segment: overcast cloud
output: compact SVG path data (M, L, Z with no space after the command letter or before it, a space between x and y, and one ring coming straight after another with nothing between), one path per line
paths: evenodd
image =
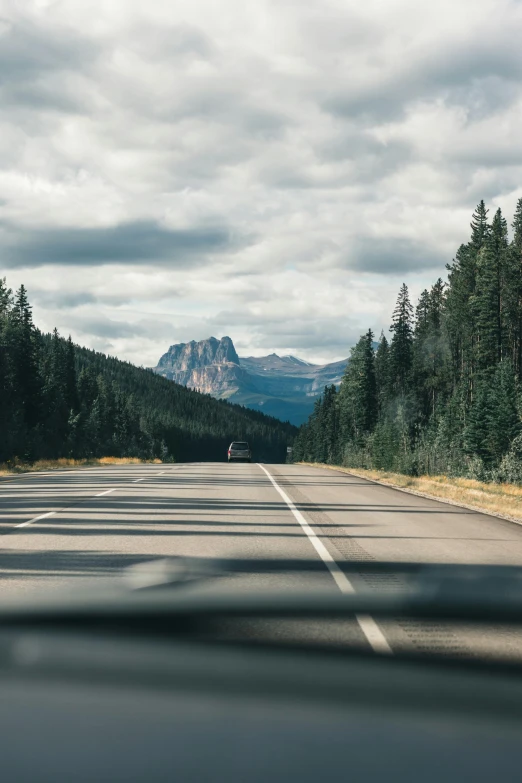
M144 365L153 365L171 343L229 334L242 355L292 352L314 362L344 358L360 332L388 328L398 286L406 280L414 296L444 273L444 266L468 237L470 214L482 197L492 210L501 205L509 221L522 191L522 3L518 0L440 0L437 4L416 0L245 0L214 3L209 0L109 0L0 0L0 272L12 286L27 285L39 326L58 329L83 344Z

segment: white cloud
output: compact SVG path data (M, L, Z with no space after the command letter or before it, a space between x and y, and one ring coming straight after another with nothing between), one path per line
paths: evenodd
M315 360L342 358L362 330L387 328L397 288L404 278L415 295L438 276L468 233L469 216L480 197L505 210L508 222L521 191L522 159L518 138L522 117L522 4L513 0L440 1L436 4L409 0L251 0L218 5L207 0L147 0L28 0L23 4L0 0L0 249L11 286L24 282L33 292L35 315L44 329L56 325L82 342L149 366L172 342L229 333L244 353L293 352Z

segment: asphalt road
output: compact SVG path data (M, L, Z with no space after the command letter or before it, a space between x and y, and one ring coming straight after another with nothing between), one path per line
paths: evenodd
M375 560L449 563L522 564L522 526L486 515L412 495L339 472L296 465L272 465L209 463L123 466L33 474L0 480L0 595L31 595L34 591L82 589L103 579L119 579L125 567L167 556L242 557L252 562L251 574L223 579L225 590L255 590L261 587L291 590L306 586L335 591L357 589L362 585L383 589L396 583L357 574L346 587L335 567L348 560ZM468 653L478 648L522 657L522 635L517 631L496 628L493 634L471 628L454 629L439 623L423 624L414 621L377 623L367 620L307 625L278 622L276 634L299 638L304 632L344 644L356 642L366 646ZM324 569L313 573L256 574L255 559L315 558L325 563Z

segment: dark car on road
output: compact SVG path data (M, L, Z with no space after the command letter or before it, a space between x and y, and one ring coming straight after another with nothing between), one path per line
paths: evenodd
M228 462L235 461L242 461L251 462L251 452L248 442L243 442L237 441L231 443L228 450Z

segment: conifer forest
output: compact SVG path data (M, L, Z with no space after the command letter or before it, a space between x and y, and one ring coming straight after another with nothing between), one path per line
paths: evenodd
M411 302L407 286L402 284L391 319L390 336L381 333L377 349L373 332L368 330L351 350L351 356L339 389L326 387L307 424L302 427L294 445L293 459L393 471L412 475L437 474L474 478L483 481L522 483L522 199L518 201L511 232L500 208L491 217L482 200L472 216L470 240L459 248L452 263L447 265L447 281L439 278L429 290L423 290L415 307Z
M0 279L0 463L16 460L29 464L39 459L121 457L183 461L225 460L228 444L235 439L250 441L254 459L270 462L283 462L296 430L293 426L251 410L209 397L176 384L145 369L78 346L57 334L42 334L33 323L32 311L24 285L15 294L9 289L5 280Z

